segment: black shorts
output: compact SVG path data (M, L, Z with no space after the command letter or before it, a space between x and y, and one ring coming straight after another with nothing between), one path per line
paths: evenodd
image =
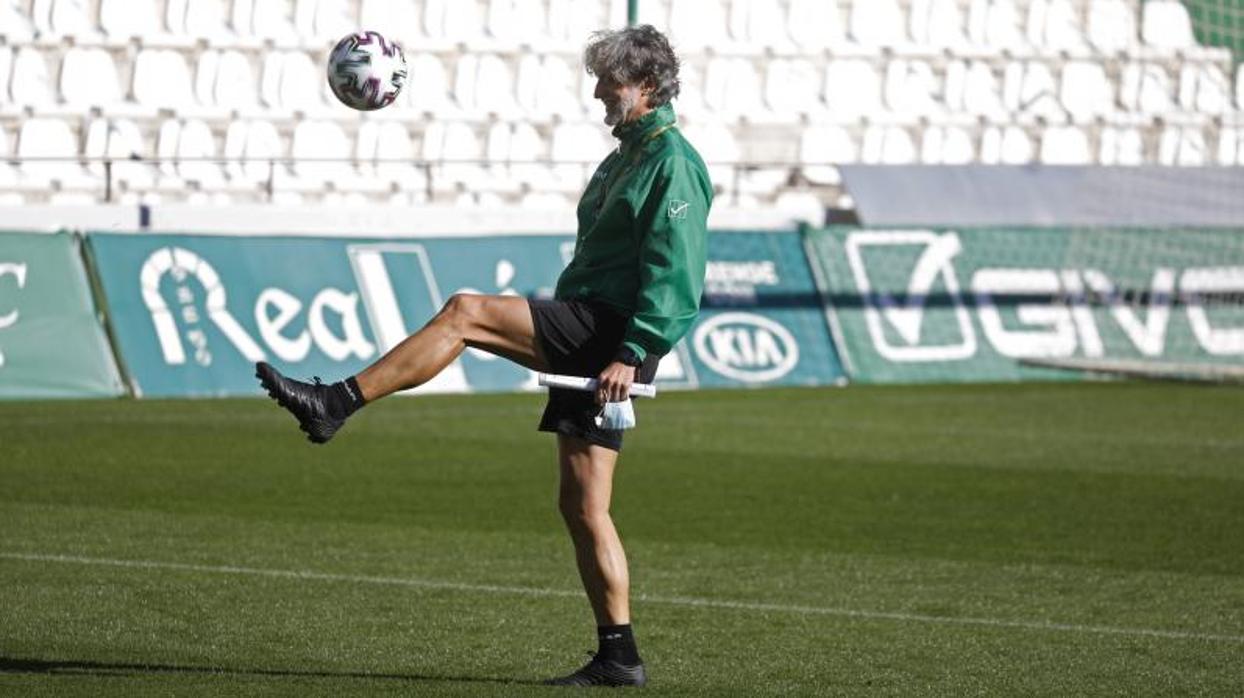
M530 300L529 304L537 340L552 373L595 378L614 360L631 318L608 306L590 301ZM601 411L592 392L550 388L548 402L538 429L580 438L615 451L621 451L623 431L596 427L595 418ZM650 383L655 378L659 357L648 355L638 372L637 382Z

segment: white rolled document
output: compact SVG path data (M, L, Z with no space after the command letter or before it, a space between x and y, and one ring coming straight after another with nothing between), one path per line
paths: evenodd
M594 392L597 388L598 383L597 379L575 376L538 373L538 384L542 386L590 392ZM650 384L632 383L629 394L634 397L643 397L656 398L656 387Z

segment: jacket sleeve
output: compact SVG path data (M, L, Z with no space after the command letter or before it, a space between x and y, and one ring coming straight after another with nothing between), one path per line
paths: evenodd
M622 342L642 359L650 354L664 355L687 333L698 314L705 275L707 239L707 217L711 200L706 190L706 175L698 172L695 164L684 157L674 156L661 163L639 210L635 231L640 247L638 256L640 285L634 313Z

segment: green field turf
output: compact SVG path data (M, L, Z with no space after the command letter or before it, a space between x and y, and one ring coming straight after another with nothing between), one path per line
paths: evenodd
M629 437L615 489L615 516L631 556L637 636L651 675L650 695L1244 695L1244 390L1117 383L670 393L640 406L640 429ZM564 695L531 682L575 668L596 639L556 508L552 437L534 432L540 396L398 398L366 408L327 448L307 445L290 417L265 400L0 403L0 692L21 695Z

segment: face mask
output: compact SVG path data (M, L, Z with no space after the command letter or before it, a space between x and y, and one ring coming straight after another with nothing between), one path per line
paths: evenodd
M630 429L636 426L636 419L631 398L621 402L609 402L604 405L600 413L595 418L596 425L602 429L617 430L623 430Z

